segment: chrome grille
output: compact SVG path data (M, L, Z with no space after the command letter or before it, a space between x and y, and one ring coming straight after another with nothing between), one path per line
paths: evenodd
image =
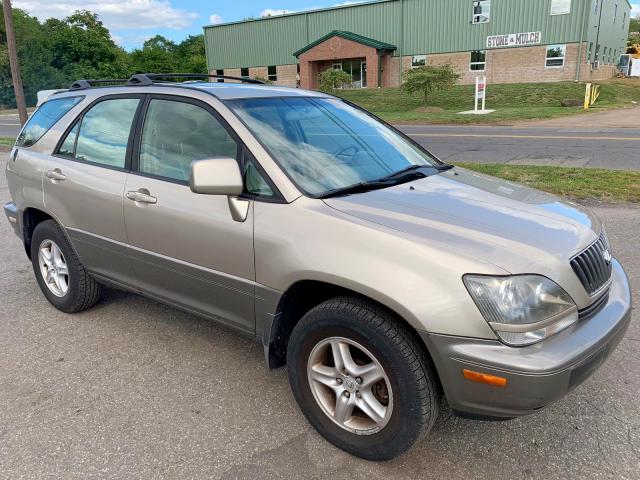
M575 273L581 282L588 294L592 295L602 289L610 280L612 271L611 256L611 251L608 239L604 227L598 239L598 240L582 252L577 255L570 260L571 265Z

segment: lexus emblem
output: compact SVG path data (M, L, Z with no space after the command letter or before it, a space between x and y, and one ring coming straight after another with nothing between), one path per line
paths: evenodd
M610 264L612 261L612 255L609 250L604 250L602 254L604 259L607 264Z

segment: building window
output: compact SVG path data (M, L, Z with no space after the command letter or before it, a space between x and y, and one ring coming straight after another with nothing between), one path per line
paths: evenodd
M276 66L268 66L268 80L273 82L277 81L277 71Z
M618 8L618 4L615 4L614 7L614 18L613 23L615 24L617 20Z
M551 15L562 15L571 13L571 0L551 0Z
M627 14L628 13L624 12L623 17L622 27L624 30L626 22Z
M556 68L564 66L566 49L566 45L552 45L547 47L546 56L546 61L545 66L549 68Z
M488 23L490 20L490 0L473 0L473 9L472 24L477 24Z
M470 71L484 71L486 67L486 51L482 50L472 51L470 59Z
M332 69L335 70L342 70L342 62L334 62L332 65Z
M426 55L414 55L412 58L412 62L411 67L412 69L426 66Z
M241 69L241 77L249 77L249 68L244 67L242 68Z
M222 69L217 69L216 71L216 75L220 75L220 76L224 75L224 70ZM216 81L219 83L223 83L225 79L219 78Z

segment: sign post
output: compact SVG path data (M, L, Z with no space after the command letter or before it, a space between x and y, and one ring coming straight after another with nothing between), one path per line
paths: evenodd
M480 100L482 105L481 111L485 111L486 103L486 77L476 77L476 82L475 105L475 110L477 113Z
M486 91L487 85L486 76L482 77L476 77L474 102L475 102L474 110L467 111L458 113L463 114L468 114L483 115L491 113L496 110L486 110Z

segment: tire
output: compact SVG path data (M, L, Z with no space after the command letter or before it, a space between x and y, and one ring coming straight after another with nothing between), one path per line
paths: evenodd
M45 297L55 308L66 313L76 313L94 306L99 300L101 292L101 286L85 269L61 228L54 220L48 220L38 224L33 233L31 243L31 258L34 271L37 281Z
M287 349L288 374L293 393L299 407L311 425L330 442L353 455L369 460L378 461L390 460L407 451L417 440L431 429L438 415L440 398L431 362L419 341L403 323L389 312L374 304L354 297L339 297L325 302L312 309L301 319L292 332ZM342 407L350 402L355 406L349 417L349 407ZM380 367L383 378L371 386L371 380L381 376ZM340 376L340 364L347 365ZM365 411L377 413L369 417ZM337 399L342 404L338 410Z

